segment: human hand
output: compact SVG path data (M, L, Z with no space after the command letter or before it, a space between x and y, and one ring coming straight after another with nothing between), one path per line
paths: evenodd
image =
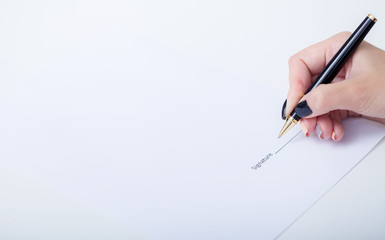
M285 113L287 117L297 105L296 111L299 116L302 117L301 124L302 130L307 136L315 131L317 124L322 132L320 136L323 139L329 139L331 136L334 141L338 141L342 139L344 134L344 129L341 122L344 118L360 116L385 123L385 51L375 47L367 42L363 41L352 56L345 64L331 84L322 84L304 96L304 94L314 80L349 37L351 34L347 32L342 32L326 40L309 47L292 56L289 60L289 74L290 88L287 97L287 101ZM297 104L300 100L301 104Z

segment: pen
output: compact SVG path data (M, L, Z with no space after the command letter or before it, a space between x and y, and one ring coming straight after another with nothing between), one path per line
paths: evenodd
M362 41L370 30L377 20L373 15L369 14L351 35L348 39L339 50L326 66L322 72L318 76L313 83L308 89L305 93L306 94L321 84L328 84L336 77L338 73L349 58L357 48ZM286 119L285 123L282 129L279 134L278 138L285 134L287 132L301 119L296 113L294 109L289 115ZM285 100L282 110L282 114L284 118L286 105L286 101Z

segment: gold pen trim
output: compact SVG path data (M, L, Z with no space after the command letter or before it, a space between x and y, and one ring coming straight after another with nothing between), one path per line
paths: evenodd
M377 20L372 14L368 14L368 19L369 17L372 21L377 22Z

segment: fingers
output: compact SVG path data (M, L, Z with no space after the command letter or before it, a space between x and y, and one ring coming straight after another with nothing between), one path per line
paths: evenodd
M321 115L323 116L307 119L302 119L300 122L301 128L306 137L309 137L312 133L316 132L316 128L318 125L319 129L319 138L323 140L334 139L332 140L336 142L339 141L343 138L344 134L344 129L340 118L332 116L334 115L332 114L328 115Z
M302 101L297 105L295 109L297 114L302 118L310 118L318 116L325 114L334 110L342 109L349 110L357 112L362 107L355 103L360 102L360 96L356 96L357 89L358 84L356 84L354 80L350 79L351 80L347 80L335 83L325 85L321 85L316 88L303 97Z
M341 120L332 117L331 120L333 124L333 130L331 138L336 142L341 140L343 138L344 134L344 129L342 123L341 125Z
M317 123L320 128L321 131L319 137L324 140L328 140L331 137L333 129L333 123L329 115L323 115L318 117Z
M348 37L351 34L347 33L340 33L324 41L311 46L292 56L289 60L289 78L290 88L287 97L286 112L286 116L291 113L306 91L312 83L312 78L317 75L322 71L333 54Z
M300 124L301 122L301 127L305 135L307 136L315 132L317 123L317 117L313 118L303 119L301 119Z
M316 132L316 127L318 126L320 131L319 136L321 139L326 140L332 138L335 142L339 141L343 138L344 134L344 129L341 121L348 116L346 111L334 111L324 115L317 117L311 118L301 119L300 123L302 131L308 138L312 133Z

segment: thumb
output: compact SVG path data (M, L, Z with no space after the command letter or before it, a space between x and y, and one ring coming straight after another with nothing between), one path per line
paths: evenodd
M346 80L335 83L327 84L328 85L322 84L320 85L304 96L301 101L295 108L295 112L302 118L306 117L307 118L315 117L329 112L338 109L355 111L355 106L354 104L356 97L353 90L355 85L353 80Z

